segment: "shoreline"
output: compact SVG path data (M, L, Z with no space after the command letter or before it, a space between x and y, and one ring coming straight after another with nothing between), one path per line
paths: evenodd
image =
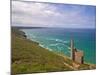
M38 42L34 40L29 39L31 38L25 38L33 42L34 42L38 43L39 46L48 50L49 51L51 51L56 54L60 56L66 57L70 59L70 57L66 55L65 55L62 53L55 51L52 50L52 49L44 47L44 45L43 45ZM85 65L86 64L96 65L96 64L84 61ZM28 37L25 32L21 30L23 32L24 32L26 37ZM68 49L70 48L69 46Z
M12 31L12 37L11 35L12 39L11 38L12 42L12 64L11 64L12 66L11 67L13 71L11 72L15 74L27 73L25 72L29 73L31 72L35 73L42 72L50 72L57 71L55 72L62 71L72 71L83 70L87 70L96 69L96 66L91 64L82 64L76 63L76 62L71 60L70 57L67 56L62 53L51 50L42 46L41 45L40 43L32 40L28 38L28 37L25 32L21 31L21 29L17 28L13 28Z
M38 42L34 40L32 40L29 38L27 38L28 37L25 32L20 29L21 32L24 32L24 36L26 36L26 37L26 39L39 44L37 45L51 52L53 52L53 53L62 57L65 58L65 57L71 60L69 56L65 55L62 53L55 51L54 51L51 49L45 47L41 44ZM96 64L84 61L84 64L92 65L96 65ZM68 49L70 48L69 46Z
M33 42L34 42L38 43L38 47L39 46L46 49L47 50L52 52L55 53L55 54L65 58L65 57L69 59L70 59L70 57L66 55L65 55L62 53L55 51L52 50L52 49L44 47L43 45L36 41L34 41L28 38L25 39L32 41ZM84 64L92 65L96 65L96 64L84 61ZM23 31L21 32L24 32L26 37L27 37L26 33ZM68 48L70 48L69 46Z
M42 46L39 44L39 46L48 50L49 51L53 52L54 54L59 56L65 59L65 60L69 60L72 61L72 64L75 64L73 65L72 66L67 64L67 63L64 62L63 64L66 66L66 65L70 67L75 70L81 70L73 67L76 67L74 65L81 65L79 66L83 65L87 65L91 68L89 69L93 69L90 67L95 67L96 70L96 64L91 63L87 62L84 61L84 64L80 64L76 62L71 60L69 56L65 55L62 53L55 51L51 50L48 48L46 48ZM34 41L33 40L33 42L34 42ZM38 41L38 43L39 43L39 42Z

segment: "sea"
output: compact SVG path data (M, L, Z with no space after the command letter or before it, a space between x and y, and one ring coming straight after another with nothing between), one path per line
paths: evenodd
M84 52L84 58L85 62L89 63L96 64L96 29L94 28L95 29L89 28L32 28L34 29L30 28L32 29L22 29L22 32L23 30L26 34L28 39L30 39L30 40L38 42L40 46L41 46L48 49L48 50L61 53L65 55L70 57L70 54L71 52L69 48L70 46L70 40L73 39L74 41L74 47Z

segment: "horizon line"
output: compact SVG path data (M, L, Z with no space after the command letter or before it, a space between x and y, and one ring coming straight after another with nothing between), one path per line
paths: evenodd
M10 26L13 27L27 27L32 28L30 27L35 28L64 28L77 29L96 29L96 27L86 27L88 28L84 27L83 28L81 27L40 27L36 26L38 27L28 26Z

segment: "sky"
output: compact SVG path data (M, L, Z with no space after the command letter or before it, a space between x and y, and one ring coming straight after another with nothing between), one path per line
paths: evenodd
M87 5L82 5L66 4L50 3L36 2L20 1L12 1L12 8L11 12L13 13L11 13L12 17L11 15L12 21L12 26L26 26L30 27L28 26L35 27L56 27L73 28L95 28L96 20L96 8L95 6Z

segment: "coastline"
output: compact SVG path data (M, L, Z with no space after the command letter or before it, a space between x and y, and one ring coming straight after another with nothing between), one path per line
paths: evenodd
M53 49L46 48L42 45L40 44L38 45L48 50L49 51L51 51L57 55L62 56L60 57L71 59L69 56L65 55L62 53L51 50ZM85 64L96 66L97 65L89 62L84 61L84 65ZM31 39L31 41L32 41L32 40ZM33 40L33 42L34 42L34 41ZM36 42L36 41L35 40L35 42Z
M48 48L50 50L51 50L63 53L65 56L70 56L70 50L67 48L70 47L70 39L71 41L70 34L71 32L69 31L74 31L72 32L73 38L75 41L75 46L76 48L81 50L85 52L84 53L85 57L84 58L85 62L87 62L91 63L96 64L96 63L95 59L96 61L95 53L96 49L95 51L95 40L93 39L95 39L93 32L94 34L94 29L89 31L90 32L85 31L88 29L84 29L81 33L80 30L72 29L72 30L70 29L66 30L68 29L64 30L63 28L57 29L59 28L51 29L46 29L48 28L40 29L41 28L37 29L29 29L25 28L27 29L22 29L22 31L24 31L30 40L31 39L33 41L35 41L44 46L41 47ZM92 35L87 35L87 34L91 34ZM93 36L94 38L90 38ZM80 35L82 34L83 36ZM61 33L63 34L60 34Z
M35 72L46 72L61 71L67 71L82 70L94 69L96 68L92 66L91 68L89 63L89 65L87 64L82 64L82 65L77 63L73 61L68 57L61 53L55 52L48 49L40 46L39 42L33 41L27 38L26 34L21 31L17 30L17 32L15 29L13 34L12 32L12 43L13 41L12 46L13 50L12 50L13 52L12 53L13 55L11 56L15 58L12 58L12 68L13 72L19 74L27 72L29 73L31 72L35 73L33 72L37 73ZM28 65L28 66L24 66L25 67L21 68L20 69L21 65L22 67L24 62L24 65L27 65ZM19 55L21 51L22 54L20 54L24 56L25 57L21 57L20 55ZM32 66L30 65L34 64L34 65L38 64L36 65L38 66L34 66L32 69ZM29 68L28 67L31 67L31 69L30 70L26 70ZM36 68L35 67L38 69L36 70L32 70ZM17 49L17 51L18 53L16 53L16 47ZM74 66L78 65L78 68ZM22 58L20 59L19 59L20 57ZM38 65L42 64L41 65L41 66ZM21 70L25 69L24 70L24 71ZM13 47L14 44L14 49ZM28 63L33 63L31 64ZM45 68L46 67L47 67L47 69ZM24 50L25 48L25 52ZM17 54L17 56L15 55ZM17 44L17 47L16 46ZM26 54L23 54L24 53ZM33 59L34 58L36 59ZM37 62L34 62L35 61ZM45 67L44 66L45 65Z
M49 51L53 52L56 55L60 56L60 57L63 57L66 60L66 59L71 60L71 58L65 55L63 53L57 52L52 50L48 48L46 48L42 45L41 44L38 44L40 47L47 49ZM96 64L90 63L89 62L86 62L84 61L84 64L89 65L91 70L91 67L96 67ZM74 69L74 66L71 66L71 68L73 68L74 70L80 70L80 69L77 69L76 68ZM71 61L75 63L75 65L78 65L80 63L74 62L74 61ZM69 65L67 65L68 67ZM66 66L66 63L65 63ZM32 41L32 40L31 41ZM33 42L34 42L34 41ZM35 41L36 42L36 41ZM39 42L38 43L39 43ZM93 68L92 68L93 69Z
M51 51L57 55L61 56L65 58L65 57L69 59L70 59L70 57L66 55L65 55L62 53L55 51L52 50L52 49L44 47L45 46L39 43L40 42L34 41L32 40L28 38L28 40L30 40L30 41L38 43L39 46L48 50L49 51ZM96 64L84 61L85 64L92 65L96 65ZM23 31L25 34L27 34L25 32ZM70 49L70 47L67 48ZM27 36L28 35L26 35L26 36Z

